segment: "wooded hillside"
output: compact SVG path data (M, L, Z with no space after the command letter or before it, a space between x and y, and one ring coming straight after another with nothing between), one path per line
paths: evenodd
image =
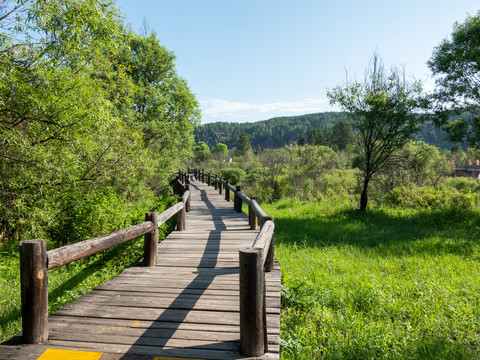
M255 149L258 145L262 148L280 148L288 144L297 143L302 134L307 139L309 133L315 129L319 129L323 131L331 129L336 122L343 121L349 123L350 121L347 115L342 112L323 112L296 116L278 117L262 121L250 123L237 123L217 122L196 126L194 133L196 142L203 141L212 149L220 142L226 144L229 149L235 147L236 142L242 133L246 133L249 137L252 148ZM447 136L445 132L437 128L430 123L427 123L422 126L419 134L415 136L413 140L422 140L432 145L435 145L441 148L450 148L453 144L447 140Z

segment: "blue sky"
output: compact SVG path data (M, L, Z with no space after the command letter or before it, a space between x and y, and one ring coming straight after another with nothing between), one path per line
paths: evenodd
M336 110L329 105L325 91L343 83L347 70L349 78L361 79L373 53L377 52L384 60L385 65L404 65L407 74L423 81L426 89L432 89L434 83L426 64L435 46L451 34L454 22L463 22L467 15L475 15L480 8L479 0L405 0L399 1L355 0L290 0L241 0L116 0L133 31L142 32L144 22L155 31L163 46L177 54L176 67L179 75L185 79L201 104L203 123L219 121L236 122L259 121L275 117Z

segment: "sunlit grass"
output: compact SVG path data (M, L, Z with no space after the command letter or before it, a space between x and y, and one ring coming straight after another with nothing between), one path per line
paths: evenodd
M281 350L283 359L480 359L480 245L479 214L460 214L386 208L372 209L364 215L350 208L350 204L338 206L336 212L328 201L313 203L303 203L297 200L285 200L273 205L261 205L266 213L275 217L276 255L282 266L283 285L282 294Z

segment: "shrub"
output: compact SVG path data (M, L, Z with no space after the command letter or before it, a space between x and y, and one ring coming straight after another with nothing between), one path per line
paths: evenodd
M232 185L241 185L241 184L245 177L246 173L245 171L239 168L223 168L220 172L220 177L224 179L229 181Z

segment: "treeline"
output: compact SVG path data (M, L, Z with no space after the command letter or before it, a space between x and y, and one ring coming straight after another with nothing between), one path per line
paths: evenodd
M279 117L252 123L238 123L216 122L197 126L194 131L196 142L204 141L212 151L218 143L226 144L229 149L235 147L237 141L243 132L248 135L253 149L259 148L280 148L286 145L298 143L302 144L306 143L324 145L329 145L327 140L318 141L319 133L328 134L333 128L336 123L340 122L351 124L350 118L344 112L324 112L297 116ZM426 122L420 128L419 133L414 136L413 140L422 141L441 148L450 148L454 145L449 139L446 133L431 122Z
M34 237L50 239L58 243L76 241L113 230L140 219L145 211L161 205L160 197L168 184L168 177L191 153L193 142L193 129L199 118L198 104L186 83L175 71L175 55L162 46L155 34L138 35L130 30L117 8L108 0L77 1L19 0L0 3L0 244Z
M326 130L332 127L335 122L340 121L347 121L347 117L344 113L332 112L325 112L298 116L280 117L252 123L236 123L218 122L197 126L194 133L196 142L203 141L213 150L218 143L225 143L229 148L233 148L241 134L244 133L248 135L250 140L251 146L255 149L258 145L262 148L273 148L282 147L289 144L296 143L302 135L306 137L309 132L314 129Z

